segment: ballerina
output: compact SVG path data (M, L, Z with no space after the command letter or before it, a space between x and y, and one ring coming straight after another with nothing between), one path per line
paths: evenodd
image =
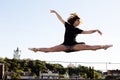
M101 49L107 50L109 48L113 46L114 45L87 45L83 42L77 42L76 40L76 36L79 34L91 34L97 32L101 35L102 35L102 32L101 31L97 29L91 30L83 30L78 28L79 24L81 23L80 18L76 13L72 13L68 19L67 21L64 21L62 17L58 14L58 12L54 10L50 10L50 12L55 14L60 22L65 26L65 30L64 41L62 44L52 47L48 48L27 48L30 50L35 52L39 52L38 51L47 53L48 52L61 52L59 51L70 52L78 51L87 50L91 50L95 51Z

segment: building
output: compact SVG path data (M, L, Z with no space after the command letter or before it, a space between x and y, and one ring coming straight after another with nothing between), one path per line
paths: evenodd
M71 68L75 68L75 65L71 63L66 67Z
M108 70L107 73L107 75L116 76L120 76L120 70Z
M30 72L6 72L6 78L7 80L11 80L12 79L12 75L13 75L15 74L20 75L20 79L18 80L35 80L36 76L34 76L34 74Z
M0 63L0 80L4 78L4 64L2 63Z
M20 51L18 47L15 51L14 49L14 53L13 58L16 59L20 59L21 49Z
M50 79L59 80L59 73L58 72L54 72L47 70L49 71L44 72L46 71L42 72L40 70L39 75L40 79L45 79L49 80Z
M103 73L103 79L110 80L120 80L120 70L116 69L118 70L108 70L108 71Z

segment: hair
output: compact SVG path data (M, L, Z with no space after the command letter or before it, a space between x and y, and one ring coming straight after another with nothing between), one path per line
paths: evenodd
M69 18L67 20L69 23L73 25L76 20L81 18L75 13L71 13Z

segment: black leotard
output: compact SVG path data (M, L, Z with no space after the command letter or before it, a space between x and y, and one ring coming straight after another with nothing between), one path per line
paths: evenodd
M68 46L72 46L76 44L80 44L77 42L76 41L76 36L82 32L83 30L80 29L75 27L67 22L65 22L65 29L64 42L61 44Z

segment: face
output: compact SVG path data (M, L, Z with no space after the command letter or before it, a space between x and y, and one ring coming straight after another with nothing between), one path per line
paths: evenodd
M76 19L76 20L73 25L76 27L80 24L80 19Z

